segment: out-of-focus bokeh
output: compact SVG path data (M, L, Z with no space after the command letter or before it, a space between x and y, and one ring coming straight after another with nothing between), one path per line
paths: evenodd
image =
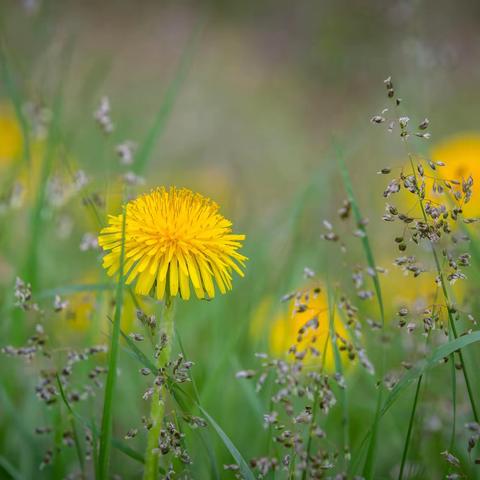
M319 273L321 284L349 277L339 272L355 255L355 246L346 257L329 255L320 234L325 233L324 219L333 219L346 196L339 169L338 156L346 162L362 212L371 220L371 239L377 262L390 271L396 252L389 251L394 234L382 230L384 179L375 173L385 166L400 169L408 163L401 141L371 123L371 117L380 114L386 103L384 78L391 77L413 124L429 118L431 139L420 143L421 154L449 164L454 175L480 172L480 126L478 121L480 72L480 3L474 0L314 1L90 1L4 0L0 5L0 288L2 345L25 341L37 321L28 314L15 313L13 291L17 275L31 282L35 301L51 303L54 293L65 291L70 305L59 315L44 314L43 323L58 345L106 342L114 304L110 290L76 291L69 287L85 285L107 286L109 281L102 271L95 238L109 213L120 214L125 175L137 193L161 184L183 186L214 199L239 233L247 233L244 252L250 258L245 279L236 278L233 293L210 302L191 302L179 305L177 327L194 362L202 400L247 457L255 455L262 440L251 441L263 423L253 396L235 383L234 372L251 364L255 351L288 348L291 335L281 323L290 316L288 304L277 304L281 295L304 284L305 265ZM6 383L1 392L9 413L0 420L0 458L17 464L24 478L36 478L44 445L31 431L42 410L34 398L34 381L16 359L7 359L0 371ZM428 303L435 294L433 273L421 285L398 290L402 275L395 271L384 281L388 299L385 309L391 322L399 306L422 297ZM119 382L118 397L131 406L116 426L118 433L127 429L145 408L141 396L141 378L130 384ZM365 404L352 414L352 444L361 440L362 416L374 410L374 396L352 372L353 382ZM155 311L152 301L127 297L121 327L128 333L136 329L135 308ZM98 122L99 108L107 98L113 131L106 136ZM384 479L393 473L389 452L381 451L379 464ZM400 457L404 431L391 437L392 456ZM435 424L430 431L435 453L443 444ZM468 298L472 287L452 286L458 299ZM480 198L475 192L467 215L477 215ZM393 430L401 427L403 410L386 424ZM219 443L214 449L225 464L232 461ZM139 375L124 355L123 374ZM237 425L238 416L252 416L251 426ZM375 305L366 308L366 317L378 316ZM129 463L124 470L131 476L138 470ZM27 378L7 378L11 369ZM444 421L441 413L428 419L433 423Z

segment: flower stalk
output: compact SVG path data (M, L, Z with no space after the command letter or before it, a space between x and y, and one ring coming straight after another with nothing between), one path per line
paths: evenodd
M145 459L144 480L152 480L157 479L159 463L158 442L165 412L165 406L167 391L167 387L163 381L155 390L152 396L150 415L151 427L148 433ZM161 327L158 334L158 338L161 346L163 337L165 342L157 357L156 366L158 371L165 367L170 358L174 331L174 306L171 297L167 295L163 311Z
M456 329L455 320L452 314L452 303L447 288L442 268L433 242L430 242L437 273L444 298L450 327L453 334L454 339L458 339L458 334ZM480 422L480 418L476 407L475 398L463 354L461 350L458 351L461 366L472 410L473 416L476 422ZM424 206L423 199L419 196L419 202L424 220L428 223L428 221ZM413 174L415 179L417 178L412 156L410 153L408 155Z

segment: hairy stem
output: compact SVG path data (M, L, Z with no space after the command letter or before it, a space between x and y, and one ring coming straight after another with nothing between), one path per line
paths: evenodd
M167 388L163 383L160 387L155 388L151 403L150 418L152 425L148 433L147 443L147 447L145 455L145 467L143 480L154 480L158 477L159 456L156 450L158 447L158 441L163 421L165 410L165 404ZM164 308L161 328L160 331L160 337L166 335L166 343L164 347L160 352L157 359L156 365L159 370L165 366L170 358L174 330L173 307L173 303L170 298L167 298Z

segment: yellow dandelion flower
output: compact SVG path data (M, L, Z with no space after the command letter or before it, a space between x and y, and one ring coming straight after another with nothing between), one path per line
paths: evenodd
M126 285L136 281L135 292L142 295L152 294L159 300L164 299L166 290L171 297L179 294L184 301L190 299L190 281L198 298L214 297L215 293L214 279L221 294L232 289L232 271L236 271L240 276L244 275L240 267L244 267L247 258L238 252L246 235L232 234L232 223L220 214L218 205L210 200L187 189L179 189L172 187L168 190L162 187L131 201L126 205L125 234L125 265ZM104 256L103 265L110 276L117 274L120 268L123 214L109 217L109 225L101 230L99 237L99 245L109 253Z
M304 361L310 365L317 364L321 365L324 361L323 368L330 372L335 370L335 356L330 337L330 325L327 299L325 293L321 290L310 288L303 292L301 298L293 299L289 305L288 313L277 315L273 322L270 332L269 342L271 352L277 356L285 356L290 348L295 345L297 353L301 354L305 353ZM334 318L334 326L337 344L339 348L349 341L349 334L340 318L335 313ZM348 360L346 351L340 351L344 366Z

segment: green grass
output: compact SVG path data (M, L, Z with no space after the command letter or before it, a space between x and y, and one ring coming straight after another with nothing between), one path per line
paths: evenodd
M100 45L86 57L81 23L69 41L51 30L54 12L49 3L35 20L12 18L12 26L24 21L25 43L19 41L6 20L0 23L0 105L10 104L21 138L21 148L9 164L0 163L0 199L18 181L26 182L29 190L21 207L0 212L0 285L1 347L33 345L36 325L42 324L48 336L46 347L30 363L16 356L1 358L0 478L62 479L69 474L104 480L118 474L127 479L141 479L147 466L149 478L165 476L170 468L197 479L235 478L223 465L236 464L243 479L259 478L253 463L276 457L279 466L264 477L270 480L309 478L308 472L294 472L303 463L314 467L316 453L327 453L336 460L325 476L346 473L348 477L416 479L440 477L458 470L446 464L440 453L447 450L459 458L464 478L479 478L474 462L479 448L468 454L466 423L478 420L478 375L474 367L480 360L480 331L467 315L478 318L479 236L475 230L471 242L448 247L455 255L468 251L473 259L464 288L448 285L438 247L414 250L425 266L440 275L433 307L447 323L423 337L422 312L408 318L418 324L412 335L398 327L398 296L415 292L407 301L411 308L422 292L410 276L391 289L376 268L379 263L388 269L399 254L392 239L400 227L382 222L384 177L374 175L384 157L394 166L403 153L370 132L368 122L342 134L342 144L326 154L317 133L308 141L305 106L295 109L288 103L299 96L309 100L304 86L279 67L256 60L249 71L242 71L242 60L260 39L239 23L212 30L227 12L194 16L171 44L159 42L154 52L146 50L128 65ZM170 452L157 458L151 455L161 424L148 433L141 418L150 416L150 401L142 398L167 358L154 359L154 339L136 318L135 308L158 313L163 305L152 298L136 296L133 285L126 286L125 249L122 241L119 275L111 280L103 273L101 251L79 251L84 233L98 234L110 214L124 212L122 239L125 235L125 213L120 204L121 176L130 170L143 177L146 183L128 187L134 196L162 184L202 185L233 224L234 231L248 234L243 250L249 258L244 279L234 276L234 290L209 301L177 301L171 359L180 353L194 364L185 383L177 384L170 379L163 389L166 399L163 411L154 414L174 424L182 434L178 444L191 455L192 465L184 464ZM327 374L336 402L326 415L320 407L322 392L311 385L291 402L295 416L308 406L312 414L308 424L292 422L285 413L288 403L271 399L282 388L270 373L262 389L256 388L264 360L254 354L272 352L272 326L280 317L292 321L289 303L280 303L281 296L321 283L326 303L318 322L328 335L320 356L325 360L327 344L334 358L331 370L322 372L315 363L304 370ZM87 187L58 207L49 202L53 175L69 183L80 168L91 178ZM337 322L343 323L354 346L364 348L376 369L372 376L355 360L351 366L334 332ZM24 105L34 99L52 112L47 137L39 142ZM107 94L111 101L115 133L105 137L92 117L100 96ZM24 311L15 306L14 289L16 275L32 285L32 301L39 306ZM80 355L94 345L108 345L108 351L73 363L69 382L61 383L72 349ZM132 166L120 165L114 146L127 139L139 143ZM300 437L306 457L276 441L285 423ZM48 406L37 397L42 373L53 372L55 401ZM373 291L373 299L360 300L352 282L352 273L364 272L365 287ZM324 218L329 220L340 239L329 244L321 239ZM340 221L336 212L346 198L350 202L352 218ZM360 334L344 308L348 299L357 310ZM277 410L280 424L264 427L264 414ZM54 312L53 304L57 295L70 303L64 312ZM159 65L153 77L142 76L141 63ZM254 369L254 380L235 379L237 371ZM367 118L376 103L367 97L360 113ZM398 380L390 390L382 382L386 374L394 373ZM47 450L52 449L52 464L38 470ZM192 427L191 416L203 418L206 426ZM327 433L325 438L312 437L315 425ZM313 279L304 278L304 266L316 272ZM336 384L334 374L345 379L345 390ZM51 427L51 433L34 433L37 427ZM277 80L262 90L263 77ZM131 332L143 334L144 341L133 340ZM219 47L225 54L219 58L211 52ZM400 365L405 359L413 363L408 370ZM131 429L139 430L135 438L126 438ZM378 329L369 327L369 320L378 321ZM91 446L85 437L88 431L94 439ZM444 308L458 303L458 312ZM472 233L473 225L458 230ZM11 8L1 7L7 18ZM64 435L74 441L67 447ZM139 373L148 367L150 376Z

